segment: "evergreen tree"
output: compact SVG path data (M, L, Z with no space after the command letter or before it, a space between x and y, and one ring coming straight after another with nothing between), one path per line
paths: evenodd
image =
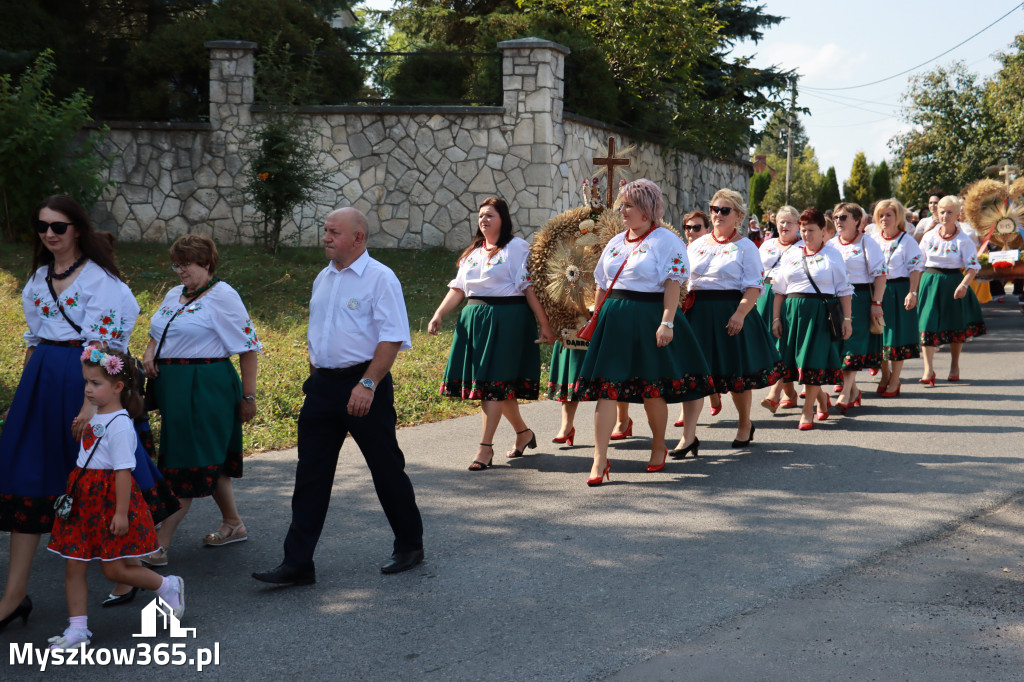
M764 198L772 182L771 174L767 170L754 174L751 178L749 185L750 208L751 214L757 214L762 210L761 205Z
M815 205L816 197L821 181L821 176L813 147L807 146L801 156L794 158L790 186L790 199L788 203L800 210ZM770 186L760 208L764 211L774 211L786 203L785 198L785 177L781 172ZM768 157L768 163L775 168L785 168L785 158L772 155Z
M822 176L816 199L816 207L823 211L831 208L840 202L840 195L836 173L834 167L829 167L825 175Z
M755 153L767 155L773 154L785 158L787 154L788 110L778 109L772 113L761 132L755 148ZM793 128L793 154L795 159L803 155L804 150L809 143L808 137L799 116L795 116Z
M893 196L889 169L887 163L883 160L877 167L873 173L871 178L872 200L877 201L882 199L889 198Z
M858 152L855 156L848 181L844 183L843 194L845 201L856 203L863 207L867 208L872 201L871 180L866 155L862 152Z

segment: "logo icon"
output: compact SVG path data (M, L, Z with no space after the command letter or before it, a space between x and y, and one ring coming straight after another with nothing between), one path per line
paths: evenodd
M168 631L170 637L186 638L190 636L196 639L196 628L182 628L178 618L173 614L173 610L161 597L155 597L141 612L141 632L132 636L137 638L157 636L158 627ZM161 618L163 622L161 627L159 622Z

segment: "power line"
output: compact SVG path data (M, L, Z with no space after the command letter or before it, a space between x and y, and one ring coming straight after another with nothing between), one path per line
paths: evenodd
M863 88L879 84L907 74L916 70L946 55L960 47L997 24L1009 16L1015 11L1024 6L1024 1L994 21L971 36L940 54L917 65L899 73L866 84L836 88L816 88L805 86L804 90L825 91L840 91Z
M833 125L817 125L814 127L821 129L829 129L855 127L873 124L882 122L892 120L893 116L886 116L886 117L878 119L856 123Z
M817 98L833 104L836 104L842 107L856 109L877 115L887 115L891 118L895 118L895 114L888 114L887 112L879 111L865 107L836 100L828 96L816 93L806 92L805 95Z

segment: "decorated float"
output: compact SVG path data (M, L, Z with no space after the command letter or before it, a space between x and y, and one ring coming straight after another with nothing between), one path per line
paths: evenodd
M1020 228L1024 215L1024 178L1019 178L1011 184L989 179L978 181L969 187L965 198L964 210L969 222L974 226L982 240L978 258L982 268L977 277L983 279L996 279L1006 281L1024 277L1024 231Z

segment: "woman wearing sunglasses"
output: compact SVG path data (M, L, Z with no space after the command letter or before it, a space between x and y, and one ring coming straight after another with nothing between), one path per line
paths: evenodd
M778 236L764 241L759 249L759 253L764 273L764 288L756 303L757 310L767 329L771 329L774 302L773 281L777 269L784 255L792 249L799 249L802 245L799 234L799 213L793 206L785 205L775 213ZM797 406L797 394L792 382L781 378L771 388L760 404L774 414L780 408L793 408ZM786 398L780 399L784 391ZM774 345L778 348L777 340Z
M788 377L804 384L806 397L798 428L805 431L813 428L815 415L821 421L829 417L827 410L814 411L815 403L821 392L821 385L841 382L839 346L830 336L824 299L839 298L842 310L842 340L848 339L852 333L851 299L853 291L842 256L836 249L827 247L824 237L825 215L818 209L807 209L800 215L800 232L803 245L786 253L776 272L773 284L775 293L772 332L781 341L780 350Z
M859 205L852 203L841 203L835 206L833 214L838 233L830 242L843 256L854 291L851 302L852 335L841 344L840 354L842 362L843 380L842 390L836 405L844 414L849 407L861 405L861 392L856 383L856 377L859 370L881 367L882 347L881 334L871 334L871 325L882 322L882 303L886 284L885 263L881 249L875 240L863 235L859 229L864 212Z
M782 376L783 368L780 357L762 319L756 313L750 316L763 286L763 273L758 249L751 240L740 237L738 229L748 211L740 194L731 189L720 189L709 203L713 230L689 245L687 251L691 266L690 290L694 295L694 303L685 315L707 356L716 393L731 393L739 416L736 438L731 442L734 448L746 447L754 440L755 428L750 418L752 390L772 385ZM696 457L700 443L696 435L696 422L687 415L683 438L670 454L677 459L691 453Z
M32 561L42 533L50 533L54 520L54 501L65 492L68 477L76 462L80 440L96 408L85 399L81 357L83 346L107 346L124 352L140 308L122 280L113 255L112 243L94 229L84 209L68 196L58 195L47 198L33 212L33 225L39 238L34 245L31 274L21 294L27 326L25 365L0 437L0 530L11 531L10 564L0 608L0 630L19 616L26 620L33 606L26 593ZM133 475L158 521L178 505L139 441Z

